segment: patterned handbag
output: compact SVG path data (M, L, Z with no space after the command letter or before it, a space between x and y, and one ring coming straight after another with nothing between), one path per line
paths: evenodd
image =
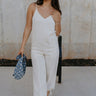
M14 71L13 75L14 79L18 80L22 78L24 75L26 71L26 64L27 60L26 62L27 59L25 55L24 56L24 53L22 57L20 53L18 56L17 54L16 60L18 60L18 61L14 70Z

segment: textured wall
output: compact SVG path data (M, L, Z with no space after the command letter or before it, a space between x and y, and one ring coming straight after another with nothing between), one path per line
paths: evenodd
M62 26L61 24L62 29L61 33L63 41L62 42L62 54L63 58L61 59L69 59L78 58L95 59L96 55L95 49L96 47L96 37L95 39L96 33L96 0L59 0L60 2L61 9L63 14L62 15ZM12 1L14 0L0 0L0 58L13 59L15 59L21 45L22 38L25 25L26 18L26 14L28 6L31 2L36 1L34 0L18 0ZM25 53L29 59L31 55L30 52L30 48L31 46L30 39L31 41L30 36L27 43L26 44L25 49Z

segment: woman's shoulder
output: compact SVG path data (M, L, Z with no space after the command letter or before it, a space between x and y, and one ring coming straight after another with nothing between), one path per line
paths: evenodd
M36 2L31 2L33 3L29 4L29 6L34 7L36 7Z
M35 2L31 2L33 3L29 4L28 8L34 10L36 6L36 3Z
M61 18L61 15L59 11L54 8L52 12L53 15L55 20Z

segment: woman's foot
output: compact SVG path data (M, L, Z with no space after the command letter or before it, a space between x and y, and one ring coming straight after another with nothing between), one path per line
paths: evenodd
M47 91L47 96L49 96L50 91Z

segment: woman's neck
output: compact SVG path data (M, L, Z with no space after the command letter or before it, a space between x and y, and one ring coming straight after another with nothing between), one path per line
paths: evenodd
M44 0L43 5L43 6L50 7L51 5L51 0Z

